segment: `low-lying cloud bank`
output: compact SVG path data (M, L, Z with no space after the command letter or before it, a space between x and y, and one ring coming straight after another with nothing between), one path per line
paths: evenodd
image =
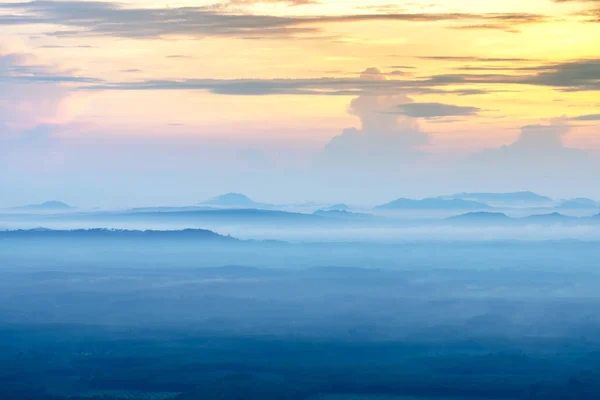
M291 145L264 146L260 143L209 143L204 140L161 139L87 138L83 129L69 122L74 97L84 95L80 85L95 85L99 81L53 67L39 66L31 56L6 52L0 54L0 122L0 182L11 191L1 200L7 206L59 198L82 204L109 205L188 204L221 192L241 191L266 200L278 201L313 200L378 203L402 196L415 197L463 191L493 191L534 190L560 197L600 197L600 193L592 184L599 164L597 156L566 147L564 140L576 122L597 120L595 113L525 126L515 143L450 161L426 150L431 143L430 134L421 127L420 121L474 116L483 111L478 107L413 101L413 90L404 90L405 81L392 79L377 68L369 68L357 79L254 81L207 81L194 87L226 94L256 94L295 93L327 88L359 95L351 101L348 112L360 120L360 127L345 129L314 156L305 151L303 164L289 161L298 159L298 150ZM541 85L553 85L562 90L591 90L600 80L597 61L588 60L542 67L528 82ZM469 82L507 82L497 75L447 76L428 79L442 85ZM61 134L74 129L79 133L70 138ZM177 83L162 82L171 89L177 89ZM145 89L136 84L132 89Z

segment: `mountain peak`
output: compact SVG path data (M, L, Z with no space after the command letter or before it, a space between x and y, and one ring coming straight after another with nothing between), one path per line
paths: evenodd
M504 213L494 212L469 212L471 213L462 214L454 216L449 218L451 220L459 220L480 221L484 221L507 220L512 219Z
M53 200L49 201L47 201L40 204L39 207L44 208L72 208L71 206L61 201Z
M258 208L267 207L267 204L258 203L253 200L244 194L233 192L229 192L213 198L202 203L202 204L207 205L225 207L235 207L254 208Z
M557 208L564 209L592 209L600 207L600 203L597 202L591 199L585 198L575 198L573 199L565 200L559 204Z
M512 205L535 204L549 204L553 202L551 198L529 191L519 191L515 192L510 192L498 193L490 192L468 193L459 193L449 196L444 196L441 198L454 199L459 199L477 201L489 204L503 204Z
M17 209L42 210L51 210L53 211L58 210L69 210L75 208L61 201L56 200L47 201L39 204L33 204L20 207L17 207Z
M470 200L458 199L428 198L419 200L403 198L400 198L389 203L378 206L375 209L388 210L427 209L430 210L458 210L481 209L489 209L491 207L484 203Z
M258 204L244 194L234 192L230 192L213 198L202 203L205 204L223 206L254 206Z
M322 210L331 211L348 211L350 208L347 204L341 203L337 204L335 204L325 208Z

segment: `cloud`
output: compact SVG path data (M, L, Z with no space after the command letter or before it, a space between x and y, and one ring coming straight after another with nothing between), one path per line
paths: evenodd
M589 5L593 8L587 9L578 15L585 16L593 18L589 22L600 22L600 0L553 0L553 2L558 3L562 3L579 4L588 6Z
M345 96L364 94L368 95L389 94L410 88L419 87L420 81L344 78L338 78L322 77L324 78L294 79L191 79L169 80L150 80L142 81L109 83L84 87L89 90L204 90L214 94L233 95L341 95Z
M96 48L95 46L87 45L74 45L70 46L64 45L45 45L37 47L40 49L68 49L72 48L81 49L87 49Z
M33 56L29 54L17 53L2 53L0 48L0 74L1 82L8 83L67 83L102 83L102 80L74 75L71 71L62 71L57 68L43 65L37 65Z
M427 82L420 82L424 86L459 84L503 84L545 86L552 87L562 91L593 91L600 90L600 59L595 58L532 66L511 68L518 71L526 71L537 72L533 74L522 75L492 74L450 74L438 75L430 77Z
M580 163L585 158L585 153L579 150L567 148L564 143L564 139L571 129L567 118L558 118L547 124L530 125L522 127L519 137L512 144L496 149L488 150L473 157L479 161L497 163L507 168L517 168L523 164L535 166L536 170L543 172L549 168L553 170L559 165L568 169Z
M414 118L436 118L443 117L466 116L470 116L477 115L482 109L475 107L459 106L440 103L408 103L406 104L398 105L396 113Z
M69 120L72 113L70 106L71 102L84 96L83 92L75 90L74 84L100 82L99 80L74 75L72 71L64 70L57 67L38 64L36 58L29 54L21 53L3 53L0 47L0 122L1 120L0 136L9 137L18 140L32 139L37 138L32 142L39 143L43 142L41 138L49 135L56 131L55 126Z
M587 22L600 23L600 0L552 0L556 3L562 3L577 4L586 5L586 8L582 11L577 14L583 17L588 17ZM587 8L588 5L591 8Z
M435 194L443 191L470 190L494 191L527 189L547 191L558 184L567 191L580 191L586 185L577 182L593 182L598 163L584 151L567 147L564 140L571 131L568 118L561 118L544 123L522 127L518 138L508 145L449 160L426 151L430 136L421 130L417 122L417 118L451 117L432 121L454 121L453 117L476 114L481 110L476 107L464 107L440 103L415 103L403 92L396 96L361 95L352 101L349 112L360 119L362 127L345 129L342 134L332 139L324 148L315 160L315 171L312 178L320 188L321 193L343 193L347 196L357 196L360 190L392 197L406 191L420 190ZM368 81L387 80L384 74L375 69L368 69L361 78ZM401 110L403 115L391 114L386 111L395 108ZM327 182L335 182L334 188L327 188Z
M54 81L47 79L50 75L40 67L28 65L29 57L23 54L0 54L0 119L4 126L4 135L9 132L30 129L38 124L52 121L60 112L61 105L69 95L69 91L59 85L58 81Z
M530 190L550 193L558 191L564 193L585 193L590 183L594 181L599 165L594 155L579 149L570 148L565 145L565 139L571 131L568 118L559 118L549 122L521 127L518 137L510 144L496 148L489 149L467 156L464 160L445 166L444 170L448 173L447 182L460 191L501 191Z
M422 56L418 59L441 61L449 61L461 63L464 62L482 62L486 63L509 62L520 62L539 61L539 60L523 58L500 58L488 57L466 56Z
M288 6L298 6L319 4L321 2L314 0L228 0L218 5L227 7L230 6L253 6L259 4L282 4Z
M268 153L262 150L251 148L247 148L239 151L237 155L238 161L242 164L242 168L246 169L259 170L266 170L273 169L276 167L274 162Z
M575 121L600 121L600 114L591 114L587 115L583 115L575 117L570 118L570 120Z
M536 152L550 150L560 150L564 149L563 138L570 132L570 127L562 120L558 120L548 125L542 125L544 124L526 126L522 128L520 137L512 145L505 147L509 149L521 149Z
M318 78L278 79L210 79L144 80L140 81L106 82L85 77L69 76L30 76L23 74L22 79L46 79L58 81L82 83L81 88L87 90L132 90L136 91L153 90L203 90L214 94L231 95L292 95L347 96L366 95L375 96L392 95L396 93L475 95L506 91L502 88L498 90L490 89L490 85L537 86L551 87L561 91L589 91L600 90L600 59L585 59L533 66L514 67L515 74L497 73L456 73L419 77L409 74L390 72L378 72L393 79L345 78L326 77ZM449 85L453 89L443 89ZM485 86L484 90L476 86Z
M371 173L375 170L384 175L392 169L423 157L423 153L418 149L429 142L429 136L420 129L416 120L405 116L400 116L384 112L401 103L408 104L413 101L403 93L391 96L362 95L352 100L348 110L349 114L358 117L362 127L345 129L342 134L332 139L325 147L317 159L318 168L328 171L346 173L350 171L362 174ZM386 81L386 76L379 69L369 68L362 74L361 78L370 81L377 80Z
M469 26L481 25L487 29L513 30L520 26L547 22L549 18L543 15L526 13L493 13L487 14L465 13L378 13L334 16L286 17L282 16L223 13L211 6L199 7L140 8L126 7L114 2L92 1L59 1L48 0L40 1L0 3L0 9L8 10L10 15L0 15L0 25L57 25L66 29L46 33L55 36L105 36L135 38L147 38L167 36L188 36L192 37L229 36L248 38L255 38L319 33L322 26L332 23L350 23L368 21L411 22L419 23L436 22L451 22L455 28L457 23L465 23ZM299 1L285 1L289 4Z
M600 90L600 59L586 59L548 65L541 67L546 70L534 76L523 81L529 84L559 87L569 91Z

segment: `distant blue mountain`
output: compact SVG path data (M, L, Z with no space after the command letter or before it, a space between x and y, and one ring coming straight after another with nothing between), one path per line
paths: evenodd
M200 223L254 224L258 225L265 224L273 225L286 224L305 224L325 222L327 219L321 216L310 214L264 209L226 207L199 209L176 211L134 211L130 210L119 212L73 213L59 217L69 220L78 220L93 221L98 224L105 222L135 222L140 221L147 222Z
M507 222L513 219L503 213L485 212L472 212L468 213L459 215L447 218L450 221L457 222L461 222L484 223L482 224L488 223Z
M445 196L439 197L445 199L457 199L481 202L492 205L496 204L513 205L545 205L553 203L553 199L528 191L524 191L520 192L494 193L460 193L449 196Z
M573 199L569 199L562 202L555 208L564 209L589 209L600 208L600 204L593 200L586 198L577 198Z
M206 205L223 207L236 208L267 208L271 206L269 205L255 202L247 196L240 193L228 193L213 198L206 201L200 204Z
M209 230L197 229L192 229L165 231L149 230L142 231L138 230L102 229L55 230L41 228L27 230L18 230L0 231L0 238L39 238L55 238L60 239L64 238L79 239L123 238L132 239L181 239L226 240L238 240L227 236L221 235Z
M127 211L136 212L169 212L192 211L200 211L213 210L217 210L218 208L207 206L184 206L180 207L174 206L158 206L156 207L143 207L133 208Z
M346 204L341 203L339 204L335 204L328 207L323 208L323 210L331 211L335 211L340 210L347 211L351 208Z
M527 217L522 218L519 220L526 222L534 222L555 223L559 223L577 221L581 221L581 219L576 217L569 216L556 212L555 213L531 215Z
M332 210L317 210L312 214L315 215L330 218L353 219L369 219L376 218L373 214L360 213L356 213L344 210L338 210L334 209Z
M519 218L512 218L503 213L477 212L458 215L447 219L454 223L480 224L483 225L507 225L507 224L520 226L530 224L544 225L555 224L565 224L569 223L578 224L587 224L594 221L590 217L584 218L573 217L558 213L540 214L536 214Z
M43 203L39 204L35 204L18 207L14 208L16 210L21 210L44 211L65 211L74 209L75 208L63 202L54 200L52 201L47 201Z
M375 207L375 209L384 210L482 210L491 208L490 206L484 203L469 200L455 199L429 198L419 200L403 198Z

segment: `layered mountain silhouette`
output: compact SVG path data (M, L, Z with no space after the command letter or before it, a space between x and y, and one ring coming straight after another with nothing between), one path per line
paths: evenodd
M590 199L586 198L577 198L573 199L566 200L560 203L556 208L563 209L589 209L600 208L600 203Z
M590 217L575 217L562 214L557 212L545 214L537 214L516 218L511 217L503 213L483 212L473 212L447 218L447 221L453 224L467 224L484 226L507 225L550 225L559 224L582 225L597 224L600 220L600 214Z
M520 219L521 221L530 222L555 223L562 222L575 222L581 219L580 218L569 216L556 212L552 213L546 214L537 214L528 216ZM585 218L582 219L585 220Z
M450 217L449 216L448 220L454 222L469 222L486 224L491 222L495 223L500 222L507 222L513 219L507 215L503 213L489 212L472 212L468 213Z
M334 209L330 210L326 209L318 210L312 214L315 215L329 218L350 219L369 219L376 218L373 214L360 213L356 213L344 210L338 210Z
M553 204L554 200L549 197L540 195L530 191L523 191L519 192L493 193L481 192L483 193L460 193L448 196L442 196L441 199L450 199L467 200L481 202L490 205L500 205L513 206L522 205L520 206L530 205L534 206L549 205Z
M382 210L482 210L492 208L487 204L477 201L458 199L429 198L418 200L405 198L401 198L388 203L375 207L375 209Z
M66 211L75 209L75 208L63 202L55 200L48 201L38 204L33 204L14 208L12 209L19 210L43 211Z
M347 204L339 203L340 204L335 204L328 207L323 208L323 210L330 211L346 211L350 210L350 208Z
M231 192L221 195L208 200L201 203L203 205L222 207L235 208L270 208L273 206L268 204L260 203L254 201L244 194Z
M45 238L50 239L54 238L59 239L67 238L76 239L93 239L110 238L115 239L119 238L126 239L175 239L173 240L188 239L217 240L237 241L238 240L228 236L224 236L210 230L198 229L170 230L166 231L154 230L131 230L109 229L88 229L66 230L55 230L44 228L38 228L27 230L16 230L0 231L0 238Z

